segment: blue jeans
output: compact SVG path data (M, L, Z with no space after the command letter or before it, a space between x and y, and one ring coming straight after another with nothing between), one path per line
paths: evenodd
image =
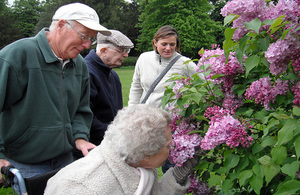
M58 170L73 162L73 157L71 152L68 153L49 160L45 161L41 163L33 164L21 163L8 158L6 158L15 168L19 170L23 178L28 178L36 176L45 173L55 170ZM20 194L18 185L14 185L13 187L18 194Z

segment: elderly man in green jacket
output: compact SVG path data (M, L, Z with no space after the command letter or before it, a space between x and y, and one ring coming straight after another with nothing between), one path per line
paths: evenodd
M73 161L71 150L75 147L85 155L96 146L88 141L92 117L92 113L89 106L89 97L90 91L88 70L84 60L80 54L85 49L89 49L98 32L107 35L112 34L109 30L99 24L99 18L95 10L86 5L79 3L73 3L60 7L54 14L50 28L43 29L34 37L19 40L7 46L0 51L0 168L11 164L19 170L24 178L30 177L61 168ZM0 173L0 183L4 181Z

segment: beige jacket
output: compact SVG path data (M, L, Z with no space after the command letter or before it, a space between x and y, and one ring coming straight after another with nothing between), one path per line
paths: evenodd
M141 103L145 96L149 90L152 84L155 80L165 68L179 53L175 52L172 57L167 59L162 57L154 51L150 51L141 54L136 63L135 70L132 81L130 91L128 105L137 104ZM172 84L175 81L167 81L173 74L177 74L189 77L196 73L195 69L197 65L193 62L189 62L188 64L184 64L189 58L183 56L179 58L158 84L145 103L155 107L162 108L161 104L161 100L164 94L166 88L165 87Z
M139 176L134 172L134 168L130 166L126 163L114 152L110 146L110 142L105 139L102 141L101 145L95 148L85 157L74 162L61 170L53 177L48 182L45 191L45 195L101 195L134 195L140 180ZM176 182L172 172L174 168L170 168L163 176L160 181L158 181L157 170L153 169L155 179L151 193L153 195L183 195L191 184L189 180L185 186L182 186Z

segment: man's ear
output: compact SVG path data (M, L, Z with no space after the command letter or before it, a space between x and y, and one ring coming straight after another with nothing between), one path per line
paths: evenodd
M57 29L61 29L65 27L66 24L67 26L67 24L66 20L62 19L60 19L57 24Z
M102 48L99 50L103 53L108 49L106 48Z

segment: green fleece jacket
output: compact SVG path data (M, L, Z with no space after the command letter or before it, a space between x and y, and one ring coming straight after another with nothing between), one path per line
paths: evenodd
M89 106L89 97L90 91L88 70L84 60L80 54L77 58L73 59L63 67L61 61L56 57L51 49L46 36L46 29L42 29L35 37L22 39L15 42L7 46L0 51L0 158L8 157L16 161L26 163L37 163L54 158L60 155L71 151L77 138L82 138L88 140L90 126L92 119L92 113Z

